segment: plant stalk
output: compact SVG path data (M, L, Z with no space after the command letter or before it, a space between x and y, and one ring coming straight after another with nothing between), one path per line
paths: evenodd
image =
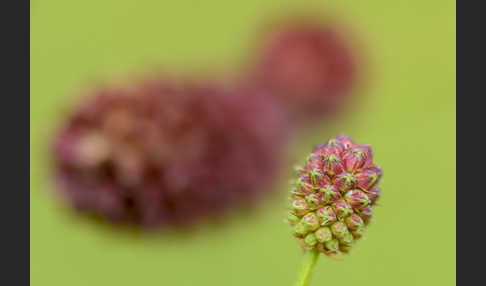
M295 286L307 286L309 281L310 281L311 273L313 268L316 263L320 253L317 250L313 249L305 252L302 266L296 281Z

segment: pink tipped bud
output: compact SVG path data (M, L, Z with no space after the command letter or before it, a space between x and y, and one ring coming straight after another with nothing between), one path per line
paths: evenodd
M309 230L315 231L316 230L319 228L319 220L315 213L311 213L313 212L307 214L302 218L302 222L306 227Z
M342 134L336 137L336 139L340 141L344 148L344 149L348 149L354 147L355 145L355 143L347 136Z
M346 218L345 221L349 229L353 230L357 230L365 225L362 219L359 215L355 214L352 214Z
M320 243L324 243L329 241L332 240L332 233L329 227L320 227L315 233L316 238Z
M335 185L338 189L340 191L343 193L355 187L357 180L355 176L349 173L344 172L340 174L335 177L334 182Z
M327 203L331 203L341 198L341 194L337 188L335 186L331 185L324 185L323 187L319 189L319 191L322 195L323 201Z
M336 215L339 218L344 218L353 213L353 210L350 204L343 199L342 199L340 200L339 200L334 203L334 207Z
M294 226L293 231L295 236L300 237L304 236L308 231L306 227L303 222L299 222Z
M293 199L292 204L292 209L298 214L303 214L307 211L308 207L308 203L307 202L304 198L298 197L297 197Z
M307 162L307 166L306 166L308 170L317 169L322 169L323 164L322 160L322 156L321 156L317 154L311 154L308 159Z
M336 239L332 239L334 240L329 241L324 244L327 251L331 253L337 253L337 252L339 249L339 241Z
M317 194L310 194L305 197L305 198L307 202L309 209L313 209L312 210L317 208L320 206L321 200L320 196Z
M317 242L316 235L313 233L308 233L304 239L304 242L307 246L312 247L316 245L318 241Z
M332 207L328 206L324 206L326 207L321 208L316 211L316 213L320 220L322 226L323 225L328 225L336 221L337 219L336 214Z
M355 209L361 209L369 205L371 202L369 198L363 191L354 189L356 190L351 190L346 193L344 197L347 202Z
M300 219L296 214L292 212L288 212L287 218L286 220L289 224L294 225L300 221Z
M373 155L372 150L370 145L366 144L358 144L360 145L355 145L354 144L353 149L358 149L365 153L366 157L366 160L363 166L363 168L371 167L373 159Z
M374 204L378 199L381 194L381 189L376 186L375 186L368 191L367 190L367 194L371 202L371 204Z
M332 154L340 155L344 150L345 148L340 140L336 139L330 139L327 144L327 147L329 151L332 151L331 155Z
M368 190L372 188L379 180L381 176L382 172L380 168L376 166L374 166L363 170L355 175L357 179L357 185L361 188L365 190Z
M334 175L339 174L343 172L344 168L343 162L339 156L332 154L328 155L326 155L323 160L323 170L327 173L331 175Z
M329 180L325 173L320 169L312 169L309 173L310 179L313 186L316 187L321 186L327 183L328 183Z
M342 156L343 158L345 168L348 172L352 172L364 167L367 160L367 156L365 152L359 148L353 147L355 148L348 149L344 151Z
M368 225L370 219L372 215L372 209L370 205L367 206L359 210L358 209L358 213L364 221L366 225L367 223Z
M299 178L298 178L296 182L296 186L295 193L303 195L307 195L308 194L313 193L313 187L308 177L307 176L303 176Z
M346 225L343 222L339 221L331 225L331 230L334 235L338 238L342 238L349 232Z

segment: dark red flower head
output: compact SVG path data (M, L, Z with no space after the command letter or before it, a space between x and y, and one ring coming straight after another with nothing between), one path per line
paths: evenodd
M155 80L124 88L106 88L93 92L76 108L56 137L53 150L56 176L62 194L80 211L93 212L111 221L127 222L147 226L184 224L199 218L219 214L238 205L252 201L268 189L277 172L278 163L286 141L285 118L279 108L261 96L251 96L239 90L231 90L215 84L171 83Z
M338 109L344 102L355 81L356 58L354 59L349 45L346 41L344 33L336 26L329 24L323 24L310 21L296 21L292 22L285 22L269 30L265 36L261 45L260 58L256 73L262 84L274 91L274 95L279 97L297 114L306 118L325 115Z

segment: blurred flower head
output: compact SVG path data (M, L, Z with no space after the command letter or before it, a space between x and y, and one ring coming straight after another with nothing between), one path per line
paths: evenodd
M264 96L254 96L249 100L246 91L225 87L216 83L186 82L171 82L159 79L145 81L126 87L110 87L97 90L88 95L75 109L55 138L53 148L56 181L63 196L79 211L95 213L110 221L130 223L145 226L174 225L190 223L200 218L221 214L236 206L252 202L268 190L277 173L280 159L287 137L285 116L277 106L266 100Z
M296 117L305 121L326 115L339 110L345 102L349 93L355 82L356 62L349 43L346 38L347 34L338 25L307 19L297 19L299 20L283 21L275 24L266 30L259 46L257 63L252 76L257 82L273 91L273 95L277 97L294 113Z

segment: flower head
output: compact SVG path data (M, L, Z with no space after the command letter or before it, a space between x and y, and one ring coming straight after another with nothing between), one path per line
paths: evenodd
M321 144L316 147L310 157L313 161L309 161L300 168L297 181L306 181L306 194L291 192L291 206L298 204L299 208L292 207L289 216L292 218L287 221L298 231L293 231L294 236L301 240L301 245L308 250L314 248L328 255L332 255L349 252L356 240L362 237L365 227L369 224L372 214L372 207L381 194L380 190L377 185L382 175L382 170L373 163L371 148L367 145L357 145L344 134L332 139L326 144ZM323 186L319 180L312 180L312 174L317 174L321 177L327 178ZM312 163L312 168L307 167ZM321 166L320 170L317 166Z
M309 18L305 20L291 21L274 24L264 36L260 50L260 55L255 74L263 85L270 88L275 96L279 98L300 118L311 118L324 115L338 109L346 100L346 96L354 85L355 80L356 60L342 30L330 23L322 23Z
M241 204L251 202L265 192L275 176L285 141L286 131L282 111L262 97L253 97L249 101L244 92L213 84L189 83L154 80L141 82L125 88L106 88L96 91L81 102L55 137L53 152L56 179L62 193L76 209L86 212L93 212L111 221L127 222L145 226L173 225L184 224L203 217L220 214ZM294 211L299 212L308 201L303 198L304 202L294 201Z

